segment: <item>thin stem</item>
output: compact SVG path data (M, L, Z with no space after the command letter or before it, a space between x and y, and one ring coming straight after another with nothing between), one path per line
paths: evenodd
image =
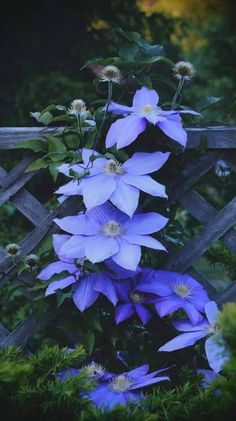
M78 124L78 127L79 135L81 143L83 142L83 134L82 130L81 123L80 115L76 115L77 120Z
M183 76L179 81L179 83L175 94L172 101L171 109L175 110L178 98L180 96L181 92L182 89L185 81L185 79Z

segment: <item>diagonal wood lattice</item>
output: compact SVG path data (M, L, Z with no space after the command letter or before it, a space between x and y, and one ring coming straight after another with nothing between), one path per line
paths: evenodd
M169 203L177 202L193 216L201 225L201 231L175 252L170 252L165 268L183 273L188 272L204 286L210 297L216 300L220 306L226 301L236 301L236 283L234 283L223 292L219 294L212 285L203 275L194 269L193 265L215 241L220 239L232 253L236 253L236 231L234 227L236 220L236 196L222 209L218 211L194 189L194 185L220 160L226 161L232 170L236 172L236 127L224 127L218 126L202 128L188 128L188 138L187 149L192 149L198 146L203 136L207 141L207 152L198 160L187 162L178 176L168 188L169 192ZM26 183L35 176L36 172L25 173L26 169L35 158L34 154L25 158L8 173L0 166L0 205L10 200L20 213L24 215L34 226L31 232L26 235L21 242L21 251L16 261L20 261L23 257L37 249L46 234L53 232L53 218L76 213L81 208L81 202L75 197L69 198L54 210L50 211L43 205L25 188ZM50 320L52 316L47 314L39 323L33 312L10 333L0 322L0 347L6 347L12 344L23 346L27 344L28 339L42 329ZM19 141L35 138L43 138L44 134L54 131L56 129L26 128L0 128L0 149L14 149ZM17 266L4 250L0 248L0 287L17 276ZM24 275L18 275L18 280Z

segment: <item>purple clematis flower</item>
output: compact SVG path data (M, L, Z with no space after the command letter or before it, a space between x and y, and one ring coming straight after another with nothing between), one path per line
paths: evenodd
M197 372L197 374L200 374L204 376L201 381L200 384L200 386L204 389L208 388L210 385L215 379L217 376L217 378L222 377L220 374L216 373L212 370L202 369L198 369Z
M73 286L73 301L77 308L82 312L91 306L98 298L100 293L104 295L115 306L118 300L118 299L113 279L106 272L96 273L84 273L74 264L73 259L68 258L63 260L60 260L52 263L42 270L38 277L41 280L48 280L54 275L65 271L69 273L69 276L65 276L65 278L50 283L46 290L45 296L53 295L59 289L64 289L71 285ZM53 237L55 250L60 254L60 247L68 240L69 236L59 235L54 235Z
M156 300L156 296L151 294L145 294L136 290L136 288L138 281L138 275L134 276L134 277L124 280L116 282L116 287L119 304L116 306L115 313L115 317L116 325L136 314L138 315L141 321L144 325L148 323L152 317L152 313L146 308L145 304L153 304Z
M200 284L190 276L186 274L181 274L174 272L149 269L148 268L143 270L140 276L140 282L137 286L137 290L146 293L156 294L160 296L155 303L156 310L161 317L168 315L179 309L183 309L194 325L198 323L202 320L202 315L199 313L204 311L205 304L210 300L206 292Z
M110 410L117 405L125 405L129 402L138 402L144 397L140 389L162 381L170 380L168 376L156 376L160 373L168 369L158 370L148 374L149 368L149 364L144 365L125 373L117 374L110 373L110 374L106 381L101 381L97 386L87 393L89 399L99 408Z
M205 319L197 325L193 325L187 321L177 321L173 323L174 327L181 332L185 332L166 343L158 351L166 351L168 352L194 345L197 341L205 337L207 337L205 344L205 350L209 365L215 373L217 373L222 370L224 363L228 360L229 356L227 351L224 346L218 322L218 318L219 312L216 303L213 301L209 301L205 306L205 311L207 319Z
M180 114L187 113L195 115L200 115L196 112L191 110L184 110L178 111L176 110L164 111L157 105L159 101L159 96L155 90L151 90L143 86L141 89L137 90L133 98L133 105L130 107L111 102L109 106L109 111L118 114L126 116L112 124L107 134L106 141L106 147L109 148L116 144L118 149L125 147L132 143L146 128L148 122L157 126L169 137L185 147L187 140L187 132L183 129Z
M104 157L97 158L93 163L89 175L83 177L78 181L72 181L61 187L55 193L68 196L73 195L82 195L87 211L104 203L109 200L119 209L131 217L137 208L138 204L140 190L141 190L153 196L157 196L167 198L164 186L151 178L148 174L159 170L167 160L170 154L169 153L156 152L152 153L135 153L132 157L122 164L114 159L108 159ZM63 164L57 169L64 174L70 177L70 169L81 174L88 164L89 157L93 154L93 150L83 149L82 154L84 164L70 166L69 164Z
M145 246L151 248L159 250L165 250L165 247L158 241L149 235L163 228L166 224L168 219L156 213L135 214L131 219L108 202L87 212L76 216L70 216L54 220L61 229L72 234L71 238L61 246L60 253L71 258L79 258L85 256L93 263L100 262L110 258L120 266L126 269L135 271L140 261L141 255L141 246Z

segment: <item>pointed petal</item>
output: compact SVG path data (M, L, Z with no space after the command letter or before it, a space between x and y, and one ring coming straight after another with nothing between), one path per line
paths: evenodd
M131 217L137 209L139 197L139 191L137 188L130 186L123 182L121 178L117 180L116 184L116 188L112 195L111 194L110 200L117 208Z
M40 273L37 277L38 279L43 280L47 280L51 278L54 274L60 273L64 271L66 271L70 273L73 273L77 271L77 270L76 266L72 263L67 263L60 260L61 261L54 262L50 264L40 272Z
M155 303L155 307L160 317L163 317L167 315L171 314L179 309L181 306L180 300L168 299L161 299Z
M140 88L142 89L137 90L133 98L133 107L135 108L139 108L146 105L156 106L159 101L159 97L156 91L154 90L149 89L145 87Z
M131 244L135 244L148 247L154 249L158 250L162 250L166 251L166 248L157 240L148 235L142 235L131 234L127 235L123 235L123 238Z
M127 319L131 317L135 312L133 304L129 303L124 303L126 304L120 304L116 307L115 312L115 318L116 324L118 324Z
M116 114L126 115L131 113L133 112L133 108L111 101L108 108L108 111L113 113Z
M78 182L78 180L72 180L55 191L56 194L60 194L68 196L75 195L81 195L81 187Z
M89 237L85 237L77 235L74 235L66 242L63 245L60 250L60 253L64 256L66 256L70 258L81 258L85 257L85 250L86 242Z
M118 120L112 124L107 134L106 141L106 147L109 148L116 144L117 144L117 149L119 149L129 145L131 143L138 137L138 135L144 131L146 127L146 121L144 118L137 116L131 116L126 117Z
M71 276L67 277L58 281L55 281L49 284L46 290L45 295L46 296L53 294L59 289L63 289L76 282L76 280L74 276Z
M157 213L151 212L150 213L142 214L136 214L129 220L124 224L124 228L125 232L126 235L131 234L142 234L140 235L150 234L160 230L161 229L167 224L168 220L168 219Z
M178 336L171 340L161 347L160 346L159 351L162 351L169 352L184 348L190 346L194 345L196 342L205 336L205 333L197 331L198 332L192 332L184 333Z
M145 175L156 171L160 169L165 163L168 159L170 155L169 151L165 153L160 152L148 153L139 152L132 154L134 155L123 164L123 168L130 174L141 175Z
M187 133L182 126L181 118L177 115L171 115L164 121L156 123L158 127L169 137L177 142L184 147L186 146L187 140Z
M165 186L152 179L150 176L146 175L140 176L128 174L124 174L121 179L127 184L135 187L153 196L155 196L167 198L167 195L165 190Z
M92 279L89 275L83 279L80 280L76 289L73 295L73 299L74 303L78 309L82 312L89 307L95 302L99 295L99 293L95 291L94 292Z
M94 221L91 221L87 215L83 214L80 215L70 216L69 216L59 219L58 218L54 219L54 222L63 230L72 234L81 235L97 235L100 229L100 225Z
M132 370L128 372L127 371L128 377L130 377L139 380L139 378L144 376L148 373L149 369L149 365L147 364L145 364Z
M217 342L221 339L216 336L217 335L213 335L206 340L205 345L206 357L207 355L208 362L210 366L213 370L215 373L219 373L223 368L224 365L229 358L229 356L224 347L224 346Z
M114 255L119 251L119 246L117 241L113 238L106 236L101 235L97 235L89 238L86 243L85 250L85 254L88 259L93 263L104 261L104 260L109 258Z
M182 332L188 332L201 331L205 333L205 336L207 336L207 331L209 327L209 324L207 320L205 319L196 325L194 325L189 321L181 320L173 322L173 326L178 330Z
M70 239L70 236L68 235L58 234L54 234L53 237L53 247L57 255L58 255L63 244Z
M162 376L154 378L143 379L143 381L130 387L130 390L133 390L141 388L148 386L152 384L158 383L162 381L167 381L171 379L167 376Z
M93 177L88 177L81 181L81 185L84 203L88 211L94 207L102 204L106 202L110 197L114 191L116 187L116 183L113 177L108 176L104 174L99 174Z
M203 317L195 307L191 303L185 302L183 306L184 311L185 311L189 318L192 324L195 325L202 321Z
M139 317L141 321L144 325L148 323L152 317L152 313L147 309L146 309L144 305L140 304L136 303L138 304L134 304L134 306Z
M209 301L205 306L205 310L206 316L210 324L210 325L215 323L218 320L219 312L217 305L214 301Z
M109 301L114 305L116 305L118 300L116 289L114 283L109 277L104 274L92 274L91 276L93 280L93 289L98 292L99 292L106 296Z
M112 257L112 258L115 262L116 263L126 269L135 271L136 270L141 258L141 247L137 245L134 245L129 243L125 240L121 238L117 239L117 240L119 244L119 249L118 253L113 256Z

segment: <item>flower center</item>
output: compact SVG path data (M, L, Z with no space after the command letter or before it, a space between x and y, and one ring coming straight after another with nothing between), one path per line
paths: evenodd
M107 224L104 225L101 230L102 233L108 236L117 236L121 235L123 231L121 226L118 222L111 220L112 221L108 221Z
M126 377L126 376L122 374L115 377L111 380L109 384L109 388L114 392L116 393L120 393L128 391L131 386L133 385L133 381L128 377Z
M208 330L208 333L211 334L219 334L221 330L220 327L219 323L215 322L216 323L211 324Z
M143 110L142 108L143 113L148 114L154 114L154 107L148 104L146 104L143 108Z
M89 377L94 378L94 377L98 378L103 376L105 372L105 368L100 364L98 364L94 362L91 362L93 363L84 366L83 369L85 370Z
M131 300L135 303L144 303L145 299L145 298L144 294L141 293L137 291L134 291L130 293Z
M188 298L190 297L192 293L192 289L190 287L183 283L177 283L172 285L172 288L175 293L182 298Z
M123 165L119 163L112 159L111 159L104 165L103 169L103 173L104 172L108 174L113 174L111 175L117 174L115 175L123 174L125 171L122 166Z

